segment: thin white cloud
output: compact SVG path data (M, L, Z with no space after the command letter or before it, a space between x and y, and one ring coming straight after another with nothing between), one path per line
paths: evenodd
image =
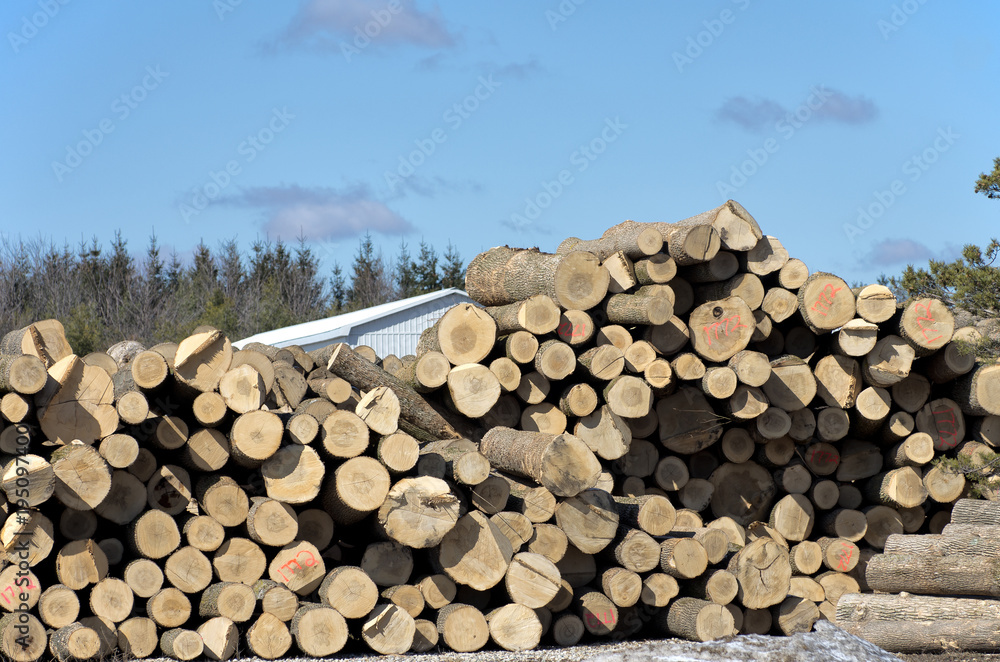
M323 187L309 188L294 186L256 187L242 191L239 195L225 199L223 203L262 210L266 218L263 229L269 236L290 240L301 236L308 240L328 241L360 236L369 231L389 235L405 234L415 230L414 226L371 195L368 189L360 186L344 191Z
M353 45L355 39L370 40L370 47L408 44L431 49L447 48L455 45L457 38L448 27L439 7L435 6L427 11L420 10L413 0L395 0L391 3L386 0L305 0L288 25L275 42L275 46L340 51L342 43Z

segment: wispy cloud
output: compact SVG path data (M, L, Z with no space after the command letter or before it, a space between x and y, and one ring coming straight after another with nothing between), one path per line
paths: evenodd
M861 265L866 266L873 266L886 267L910 264L917 266L923 266L930 260L952 261L960 255L960 248L954 245L946 244L937 254L921 242L906 238L882 240L861 258Z
M731 122L748 131L759 132L773 126L782 119L805 121L806 119L835 122L847 124L859 124L871 121L877 117L878 109L873 101L861 95L851 97L837 90L821 86L812 88L808 97L796 108L788 108L773 99L738 96L727 99L723 105L715 111L715 119L720 122Z
M859 124L874 120L879 112L873 101L863 96L851 97L832 89L820 107L815 112L815 118L851 124Z
M774 101L766 99L754 100L741 96L728 99L716 112L715 117L720 122L730 121L749 131L759 131L773 124L784 116L787 112L784 107Z
M510 78L523 79L528 78L529 76L544 72L545 70L536 57L532 57L526 61L521 63L516 62L497 67L490 67L490 70L494 72L497 76L506 79Z
M414 226L373 196L367 187L359 186L343 191L325 187L309 188L294 186L256 187L243 190L240 194L224 199L222 203L260 210L267 218L262 228L268 235L288 240L301 236L306 239L323 241L356 237L369 231L392 235L405 234L415 230Z
M397 0L391 3L386 0L305 0L284 30L269 46L273 48L278 47L340 51L342 43L352 44L355 38L370 39L372 45L391 46L405 44L431 49L447 48L455 45L458 37L449 29L439 7L435 6L428 11L419 10L413 0Z

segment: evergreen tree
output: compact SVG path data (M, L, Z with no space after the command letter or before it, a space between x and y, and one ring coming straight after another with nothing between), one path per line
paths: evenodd
M994 159L994 169L990 174L981 173L973 191L977 193L983 193L987 198L994 199L1000 198L1000 157Z
M418 294L417 289L416 267L411 258L405 241L401 241L399 249L399 253L396 258L393 278L395 283L397 292L396 295L398 299L408 298Z
M422 239L420 243L420 250L418 259L415 265L416 289L416 294L423 294L439 290L441 287L437 267L438 258L435 250Z
M394 299L394 289L386 270L383 258L380 252L376 252L370 233L366 234L360 241L358 249L352 268L352 279L348 306L349 310L356 310L382 304Z
M453 288L464 289L465 285L465 270L461 257L456 248L449 242L444 257L444 263L442 267L442 276L440 282L440 288Z
M332 271L331 282L330 307L328 313L330 316L339 314L344 311L347 304L348 292L342 268L339 263L335 263Z

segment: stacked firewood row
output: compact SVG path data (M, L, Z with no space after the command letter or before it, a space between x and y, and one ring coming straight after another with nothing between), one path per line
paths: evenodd
M1000 610L1000 502L962 499L954 504L951 521L940 533L917 535L893 534L888 537L883 552L868 560L866 576L867 586L877 594L850 594L843 596L837 607L837 625L888 650L899 652L958 649L969 651L994 651L1000 648L1000 635L996 627Z
M236 351L222 332L206 326L181 341L147 348L128 341L84 357L73 355L59 322L46 319L0 340L2 488L8 500L0 540L7 564L0 575L0 652L14 659L89 659L118 649L126 656L227 659L238 649L270 660L297 650L321 657L354 646L384 653L571 645L586 637L673 636L704 640L741 632L798 633L823 616L833 621L839 597L865 587L864 569L892 534L942 530L965 479L930 464L940 454L976 456L1000 441L1000 366L979 364L959 346L976 338L975 328L955 329L951 312L933 298L899 303L884 286L853 290L836 275L810 272L733 201L678 224L624 222L593 241L566 240L555 254L499 247L478 255L468 267L467 291L480 305L456 305L423 334L415 357L377 357L369 348L335 345L313 351L249 344Z

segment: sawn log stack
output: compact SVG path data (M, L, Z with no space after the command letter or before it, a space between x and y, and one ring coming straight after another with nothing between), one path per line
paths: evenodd
M809 630L818 618L835 619L840 597L869 587L864 568L895 534L943 531L955 500L967 493L964 477L932 464L936 456L979 453L1000 444L1000 365L980 363L958 345L977 336L936 299L898 300L882 285L853 288L835 274L811 272L734 201L677 223L620 223L595 240L566 239L554 254L499 246L476 256L467 269L466 290L479 305L455 305L422 335L416 356L378 358L369 348L335 345L308 352L251 343L237 350L220 330L203 326L179 341L146 348L130 340L82 357L75 355L58 320L42 320L0 339L0 398L3 505L0 652L14 660L84 660L111 654L225 660L239 651L268 659L301 654L320 657L365 648L381 653L570 645L591 637L678 636L702 641L741 632L786 634ZM938 544L967 545L961 536Z

